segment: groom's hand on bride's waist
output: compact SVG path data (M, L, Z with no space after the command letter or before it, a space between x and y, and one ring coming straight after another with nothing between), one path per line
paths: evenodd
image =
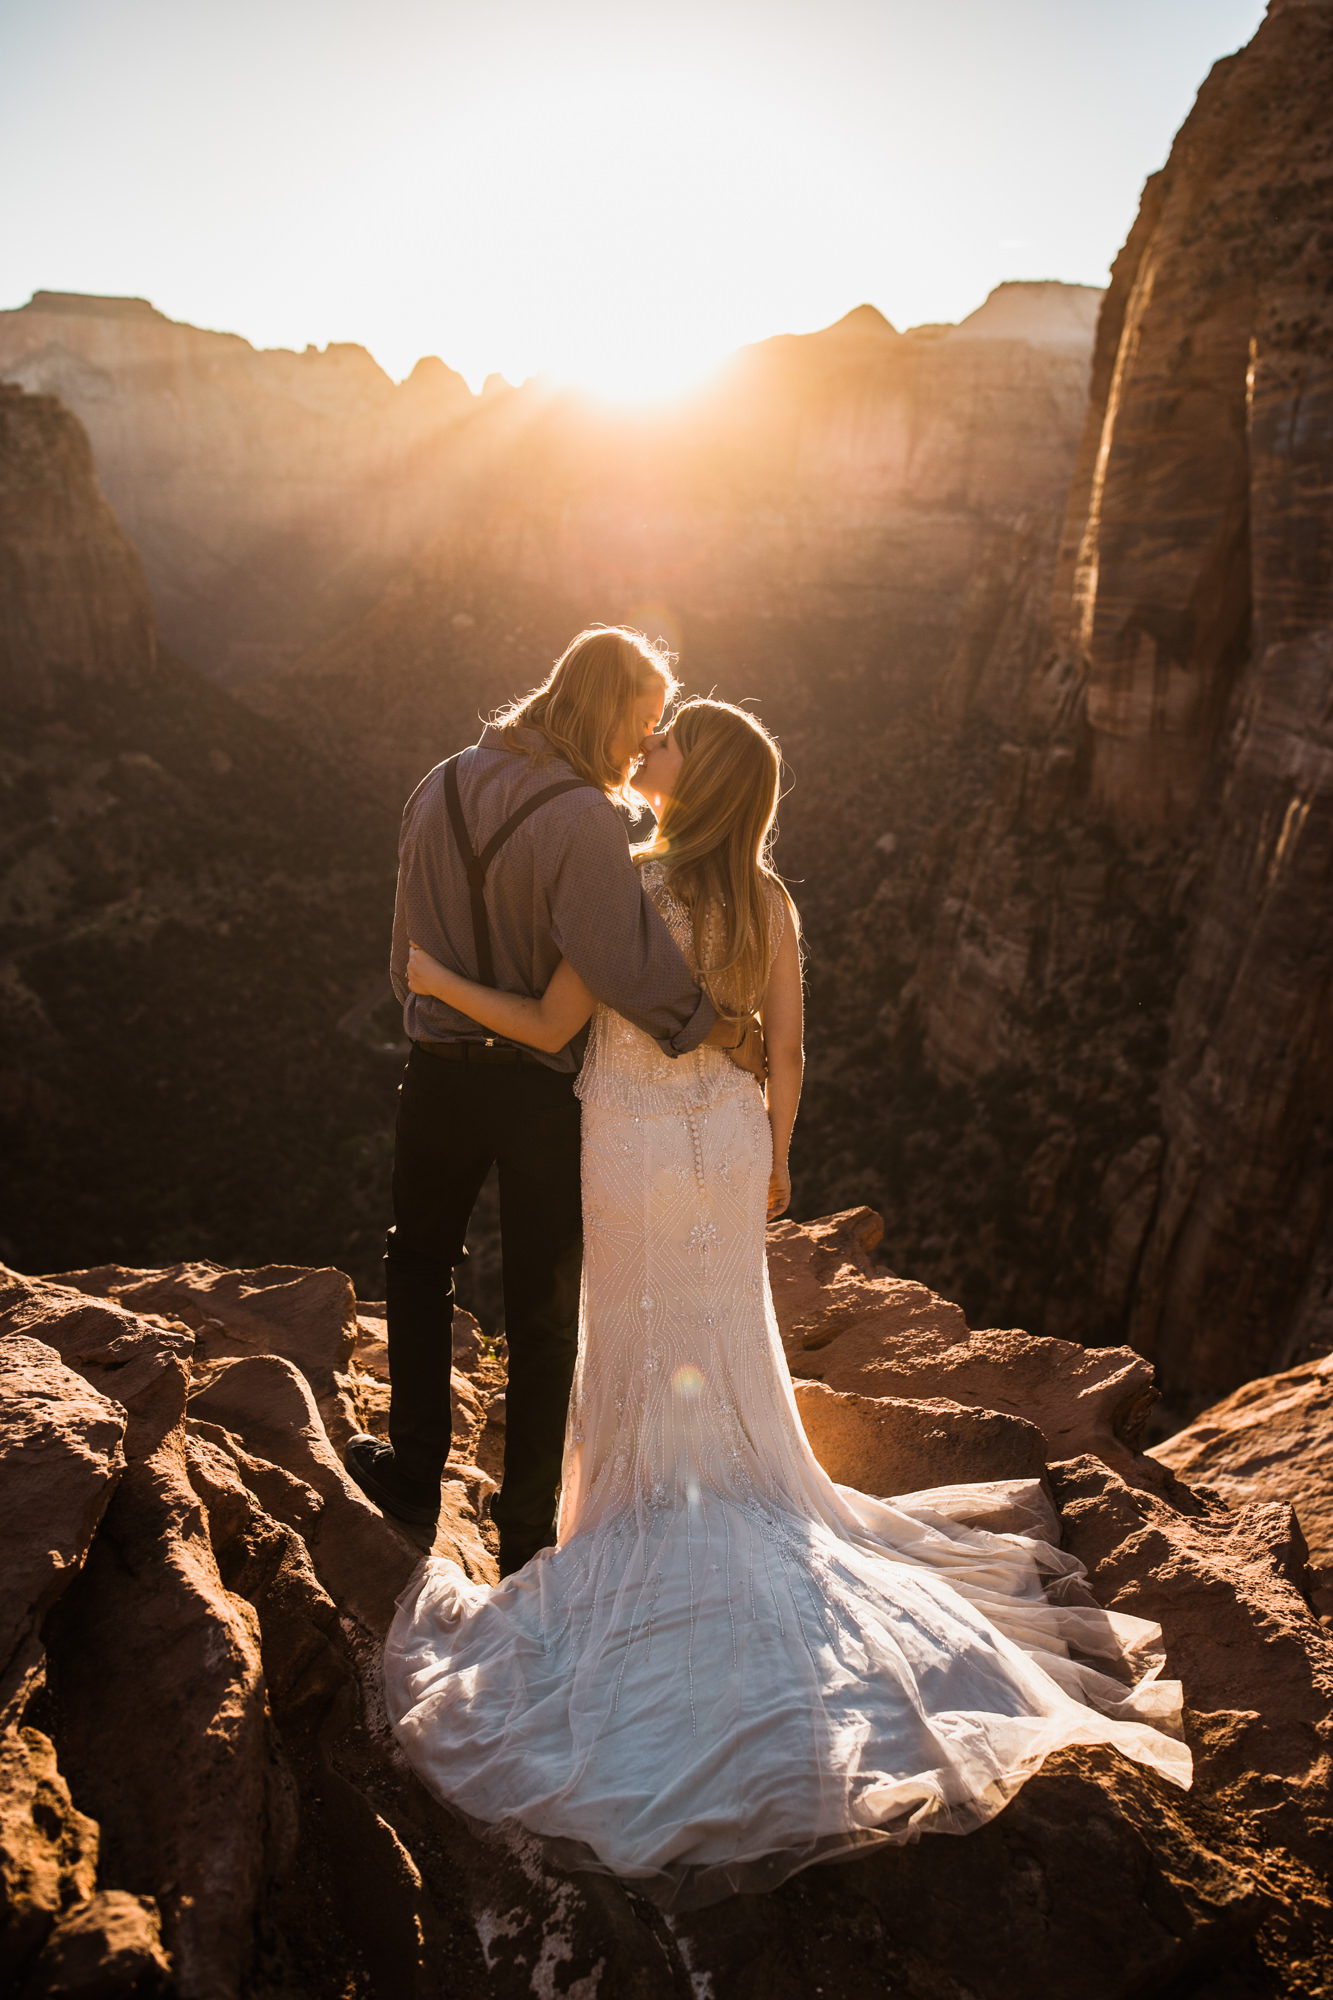
M753 1075L762 1085L767 1075L767 1059L762 1025L757 1015L749 1015L738 1019L718 1018L705 1040L705 1045L723 1049L735 1065Z

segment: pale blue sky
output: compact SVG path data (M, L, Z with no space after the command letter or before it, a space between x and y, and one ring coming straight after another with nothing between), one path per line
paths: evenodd
M1132 220L1144 176L1161 164L1210 64L1248 41L1264 13L1258 0L652 0L0 0L0 177L7 194L0 250L0 306L21 304L36 287L144 295L173 317L240 332L261 346L360 340L396 377L433 351L478 382L492 368L514 379L547 367L610 385L669 380L746 340L821 326L868 299L899 325L964 316L1003 278L1049 277L1100 284Z

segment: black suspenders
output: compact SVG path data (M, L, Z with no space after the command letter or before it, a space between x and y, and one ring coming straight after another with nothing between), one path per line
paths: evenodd
M457 772L459 752L444 763L447 806L454 837L466 867L470 893L472 923L479 984L494 987L495 979L488 920L484 897L484 883L489 868L499 850L523 821L544 804L563 793L586 787L586 781L574 778L557 781L543 788L524 802L501 826L478 855L472 846L462 808Z

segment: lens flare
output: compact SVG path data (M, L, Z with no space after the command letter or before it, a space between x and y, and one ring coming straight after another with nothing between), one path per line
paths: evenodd
M670 608L660 600L653 599L635 603L629 609L626 622L645 633L649 638L664 642L673 655L679 655L682 649L682 635L680 623Z
M674 1372L672 1382L674 1392L681 1397L692 1399L698 1396L703 1391L705 1378L699 1368L692 1363L681 1364Z

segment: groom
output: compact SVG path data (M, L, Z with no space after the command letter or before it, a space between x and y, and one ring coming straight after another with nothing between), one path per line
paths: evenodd
M500 1532L500 1573L509 1575L552 1541L568 1402L576 1355L582 1247L579 1103L573 1091L587 1030L553 1056L506 1042L431 996L410 993L405 977L411 941L464 975L512 992L539 996L564 956L595 994L650 1035L668 1056L737 1043L736 1025L717 1018L640 883L616 801L676 687L668 662L642 635L622 628L590 628L573 640L545 684L485 727L477 744L428 773L404 808L390 974L413 1046L400 1089L385 1280L391 1391L389 1443L358 1433L345 1449L349 1475L382 1511L419 1526L434 1525L451 1437L450 1388L453 1279L475 1201L492 1164L499 1167L505 1320L509 1359L503 1484L491 1510Z

